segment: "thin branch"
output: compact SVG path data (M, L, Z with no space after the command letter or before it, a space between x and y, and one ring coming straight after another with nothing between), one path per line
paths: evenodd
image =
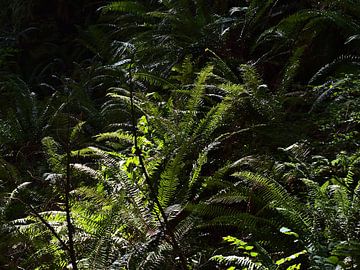
M71 165L70 167L71 158L70 151L71 153L70 144L70 116L68 112L67 131L66 154L66 168L65 191L65 207L67 226L68 235L69 243L69 249L68 249L71 262L73 269L74 270L78 270L76 258L76 253L74 247L74 239L73 241L74 228L72 224L71 217L70 195L71 189ZM69 103L69 93L67 99L68 97L67 103Z
M66 244L61 238L55 230L51 225L51 224L44 219L35 209L31 204L29 204L18 198L12 198L19 201L29 208L30 210L41 222L52 234L59 242L61 246L63 249L64 250L69 252L70 251L68 246Z

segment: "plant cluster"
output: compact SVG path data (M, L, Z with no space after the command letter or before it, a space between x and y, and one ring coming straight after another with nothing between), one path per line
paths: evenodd
M54 1L50 4L43 1L0 0L0 46L0 269L182 269L270 269L335 269L358 269L360 265L360 137L360 79L359 72L360 2L356 0L330 1L295 1L269 0L232 1L198 0Z

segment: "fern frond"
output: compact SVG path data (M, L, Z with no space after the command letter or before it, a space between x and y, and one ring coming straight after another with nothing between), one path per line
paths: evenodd
M133 137L130 133L125 132L121 130L116 130L118 131L111 132L101 133L95 136L96 140L97 141L99 142L104 141L113 140L115 139L121 143L122 142L124 142L128 144L133 142L134 138Z
M94 179L101 179L102 177L98 170L91 168L90 167L83 164L76 163L74 164L70 164L71 168L82 173L86 174L88 176L92 177Z
M8 201L9 202L17 197L20 192L31 184L33 183L31 182L24 182L22 183L15 188L10 194Z
M314 83L319 82L321 78L327 77L334 73L339 66L345 64L351 65L359 67L360 65L360 57L359 57L355 55L341 55L329 63L320 68L312 77L309 81L308 84L310 85L314 85Z
M76 126L71 129L70 138L70 142L74 142L77 138L79 134L82 130L83 126L87 123L85 121L81 121L75 125Z
M246 269L253 270L265 270L269 269L262 266L257 263L254 263L251 258L247 257L241 257L233 255L231 256L216 255L210 258L213 260L219 262L220 264L224 264L227 266L236 265L242 267L246 267Z
M214 57L212 63L213 61L214 68L215 70L220 72L221 76L230 82L234 83L238 83L239 81L238 77L237 77L231 69L216 53L211 50L207 48L206 47L205 52L210 52Z
M190 97L188 101L185 109L187 112L186 116L184 116L179 126L181 131L182 130L183 130L185 137L188 133L189 134L195 123L195 119L197 112L202 100L205 89L205 83L209 76L211 76L213 68L212 66L207 66L209 67L204 68L199 74L195 84L195 88L191 90Z
M137 73L134 74L134 78L139 80L143 80L149 83L150 85L159 86L163 87L164 89L168 88L173 89L177 88L171 82L161 77L154 74L137 72Z
M295 50L290 58L286 67L284 73L281 84L281 90L282 90L284 94L293 81L294 77L297 75L299 67L301 66L301 59L306 48L306 46L300 46L295 49Z
M52 137L46 137L42 139L42 143L45 149L45 151L48 157L48 161L52 167L53 171L56 172L62 172L63 168L63 163L65 155L63 154L59 154L60 148L61 150L60 144L55 141Z
M133 14L138 15L144 15L145 13L145 7L138 2L134 1L116 1L118 2L113 2L101 8L102 12L106 13L107 12L120 12Z
M213 203L232 204L236 204L240 203L245 202L248 200L248 195L240 191L231 191L229 192L223 192L225 193L220 192L209 199L206 201L209 203Z
M175 193L180 182L179 176L183 166L183 157L181 153L180 153L172 160L169 163L165 169L162 173L160 177L161 179L160 180L158 194L158 198L161 205L164 208L168 207L171 202L174 198Z
M295 223L301 229L306 231L310 226L311 219L305 209L300 205L302 204L292 196L278 183L276 181L251 172L240 172L232 175L234 176L243 178L255 184L265 188L265 190L261 191L261 199L274 207L283 214L289 217L291 221Z
M200 153L198 158L196 162L193 166L193 170L191 171L189 183L189 189L191 190L194 186L199 180L200 175L203 165L206 164L207 160L207 154L206 152L204 153Z
M255 93L258 88L258 86L263 84L259 74L258 73L254 67L250 65L241 65L240 68L242 73L242 77L244 84L244 85L249 92L253 92Z

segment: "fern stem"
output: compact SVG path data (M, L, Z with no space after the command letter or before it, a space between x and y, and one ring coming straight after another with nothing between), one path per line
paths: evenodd
M155 203L160 213L162 219L157 215L158 220L161 226L164 231L164 233L168 235L170 239L165 238L173 247L180 259L181 269L186 270L187 266L186 259L183 253L169 224L166 214L158 198L155 190L152 184L148 173L146 167L142 154L141 150L138 145L137 138L138 138L137 131L136 119L135 115L134 96L134 88L131 67L129 69L129 75L130 97L130 103L132 131L134 139L135 155L137 155L139 159L140 166L143 171L146 183L148 186L150 195L150 199Z
M30 210L40 221L52 234L59 242L63 250L69 252L69 248L67 245L61 238L52 226L39 214L31 204L29 204L18 198L13 198L19 201L29 208Z
M67 228L69 241L69 254L73 268L73 270L77 270L76 253L75 253L73 236L74 232L74 228L72 224L71 217L70 198L69 194L71 190L70 183L71 178L70 169L70 156L69 149L67 149L67 156L66 173L65 194L65 208L67 224Z
M78 270L76 258L76 253L74 247L74 239L73 241L74 228L72 224L71 217L70 195L71 189L71 167L70 163L71 159L70 151L70 116L68 112L67 131L66 154L66 168L65 191L65 210L66 214L67 228L69 243L69 248L68 250L73 270Z

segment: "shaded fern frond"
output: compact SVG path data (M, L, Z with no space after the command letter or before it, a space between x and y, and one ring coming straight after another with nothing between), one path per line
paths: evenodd
M232 175L234 176L243 178L248 181L252 182L256 185L260 185L260 187L264 187L265 189L260 191L261 197L263 201L268 203L290 219L290 221L295 223L301 229L306 230L309 228L311 220L306 211L298 201L286 191L287 190L274 180L262 176L251 172L240 172Z
M312 85L317 82L323 78L325 78L331 75L335 75L336 69L340 66L344 64L351 65L355 66L359 68L360 66L360 57L359 57L355 55L341 55L332 61L332 62L325 65L318 70L312 77L309 81L309 84Z
M52 167L53 171L58 172L62 172L63 170L63 163L65 155L63 154L59 154L59 152L61 148L60 144L55 141L52 137L46 137L42 139L42 143L45 149L45 151L48 157L48 161Z
M174 85L169 81L164 78L161 77L154 74L146 73L142 73L138 72L134 74L134 78L139 80L143 80L147 82L151 85L157 86L161 86L166 89L166 88L175 89L175 85Z
M139 2L133 1L116 1L118 2L113 2L101 8L102 12L120 12L133 14L138 15L142 15L145 13L145 9L143 5L142 6Z

